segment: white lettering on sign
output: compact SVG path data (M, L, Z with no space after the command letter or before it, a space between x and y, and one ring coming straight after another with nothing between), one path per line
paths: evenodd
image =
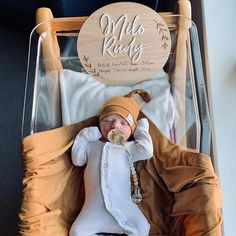
M112 36L114 37L106 38L105 36L103 44L103 49L102 51L103 55L107 52L110 56L115 57L117 54L126 53L131 57L131 61L133 62L137 62L140 58L142 54L143 48L144 48L142 44L139 44L135 45L135 38L133 37L131 41L127 44L129 45L116 44L117 40L116 37Z
M121 16L120 16L117 21L113 21L109 15L106 13L101 16L100 21L100 26L103 30L104 40L103 39L102 53L103 55L108 54L113 57L116 57L117 54L126 53L131 57L131 62L137 62L140 58L142 54L144 48L145 48L143 44L135 44L136 37L143 34L147 28L138 23L140 17L137 14L129 24L126 14ZM131 35L131 40L125 46L122 42L124 35Z

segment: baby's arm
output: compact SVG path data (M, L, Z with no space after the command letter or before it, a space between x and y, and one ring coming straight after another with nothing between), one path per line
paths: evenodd
M93 126L95 127L90 127L82 129L78 134L75 139L74 144L73 144L71 153L72 155L72 161L74 165L78 166L82 166L86 164L88 155L87 156L88 146L89 142L98 140L102 136L98 128L98 127Z
M138 121L137 126L134 133L135 145L132 146L131 151L131 152L133 159L134 162L140 160L150 159L153 155L153 144L152 139L149 133L149 124L147 119L145 118L143 118Z

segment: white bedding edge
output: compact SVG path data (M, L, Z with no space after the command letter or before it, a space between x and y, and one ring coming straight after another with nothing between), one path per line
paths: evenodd
M148 118L168 137L170 137L170 131L173 126L175 114L175 109L172 95L171 95L168 75L163 71L157 75L155 79L145 81L133 86L114 86L106 85L96 80L89 75L69 70L62 70L60 73L60 89L61 95L62 117L63 125L69 125L86 119L92 116L99 114L101 108L105 101L114 96L123 95L134 89L143 89L149 92L151 96L151 100L148 104L141 100L143 99L138 99L141 105L141 109Z

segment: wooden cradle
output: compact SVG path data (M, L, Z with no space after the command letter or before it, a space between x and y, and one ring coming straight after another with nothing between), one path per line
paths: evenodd
M22 127L22 149L24 172L22 205L19 214L19 234L23 236L44 235L67 235L71 224L81 208L84 197L82 175L83 177L83 169L74 168L69 158L70 150L75 135L82 127L97 123L96 117L75 124L67 125L63 124L59 81L60 73L63 69L84 72L73 47L79 30L87 17L54 18L49 8L42 8L37 11L37 25L31 34L25 103ZM179 1L179 14L167 13L160 13L170 29L173 41L170 57L165 67L170 79L171 89L181 98L175 100L175 106L181 116L179 127L174 125L173 130L184 130L184 135L170 142L150 120L152 140L161 140L155 146L155 158L145 163L139 162L137 168L139 173L145 181L141 184L159 198L151 197L140 207L144 213L148 217L152 214L150 235L221 235L221 202L220 187L209 157L199 153L210 154L210 127L208 111L196 27L191 20L190 7L189 1ZM194 119L189 122L185 115L194 112ZM189 97L193 98L187 107L186 99ZM169 169L176 169L170 174ZM185 162L188 155L189 161Z

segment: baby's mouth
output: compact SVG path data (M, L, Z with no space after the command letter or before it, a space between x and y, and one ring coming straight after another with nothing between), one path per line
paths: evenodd
M108 136L107 135L108 141L109 141L115 144L122 145L124 144L125 140L123 131L119 129L113 129L109 131Z

